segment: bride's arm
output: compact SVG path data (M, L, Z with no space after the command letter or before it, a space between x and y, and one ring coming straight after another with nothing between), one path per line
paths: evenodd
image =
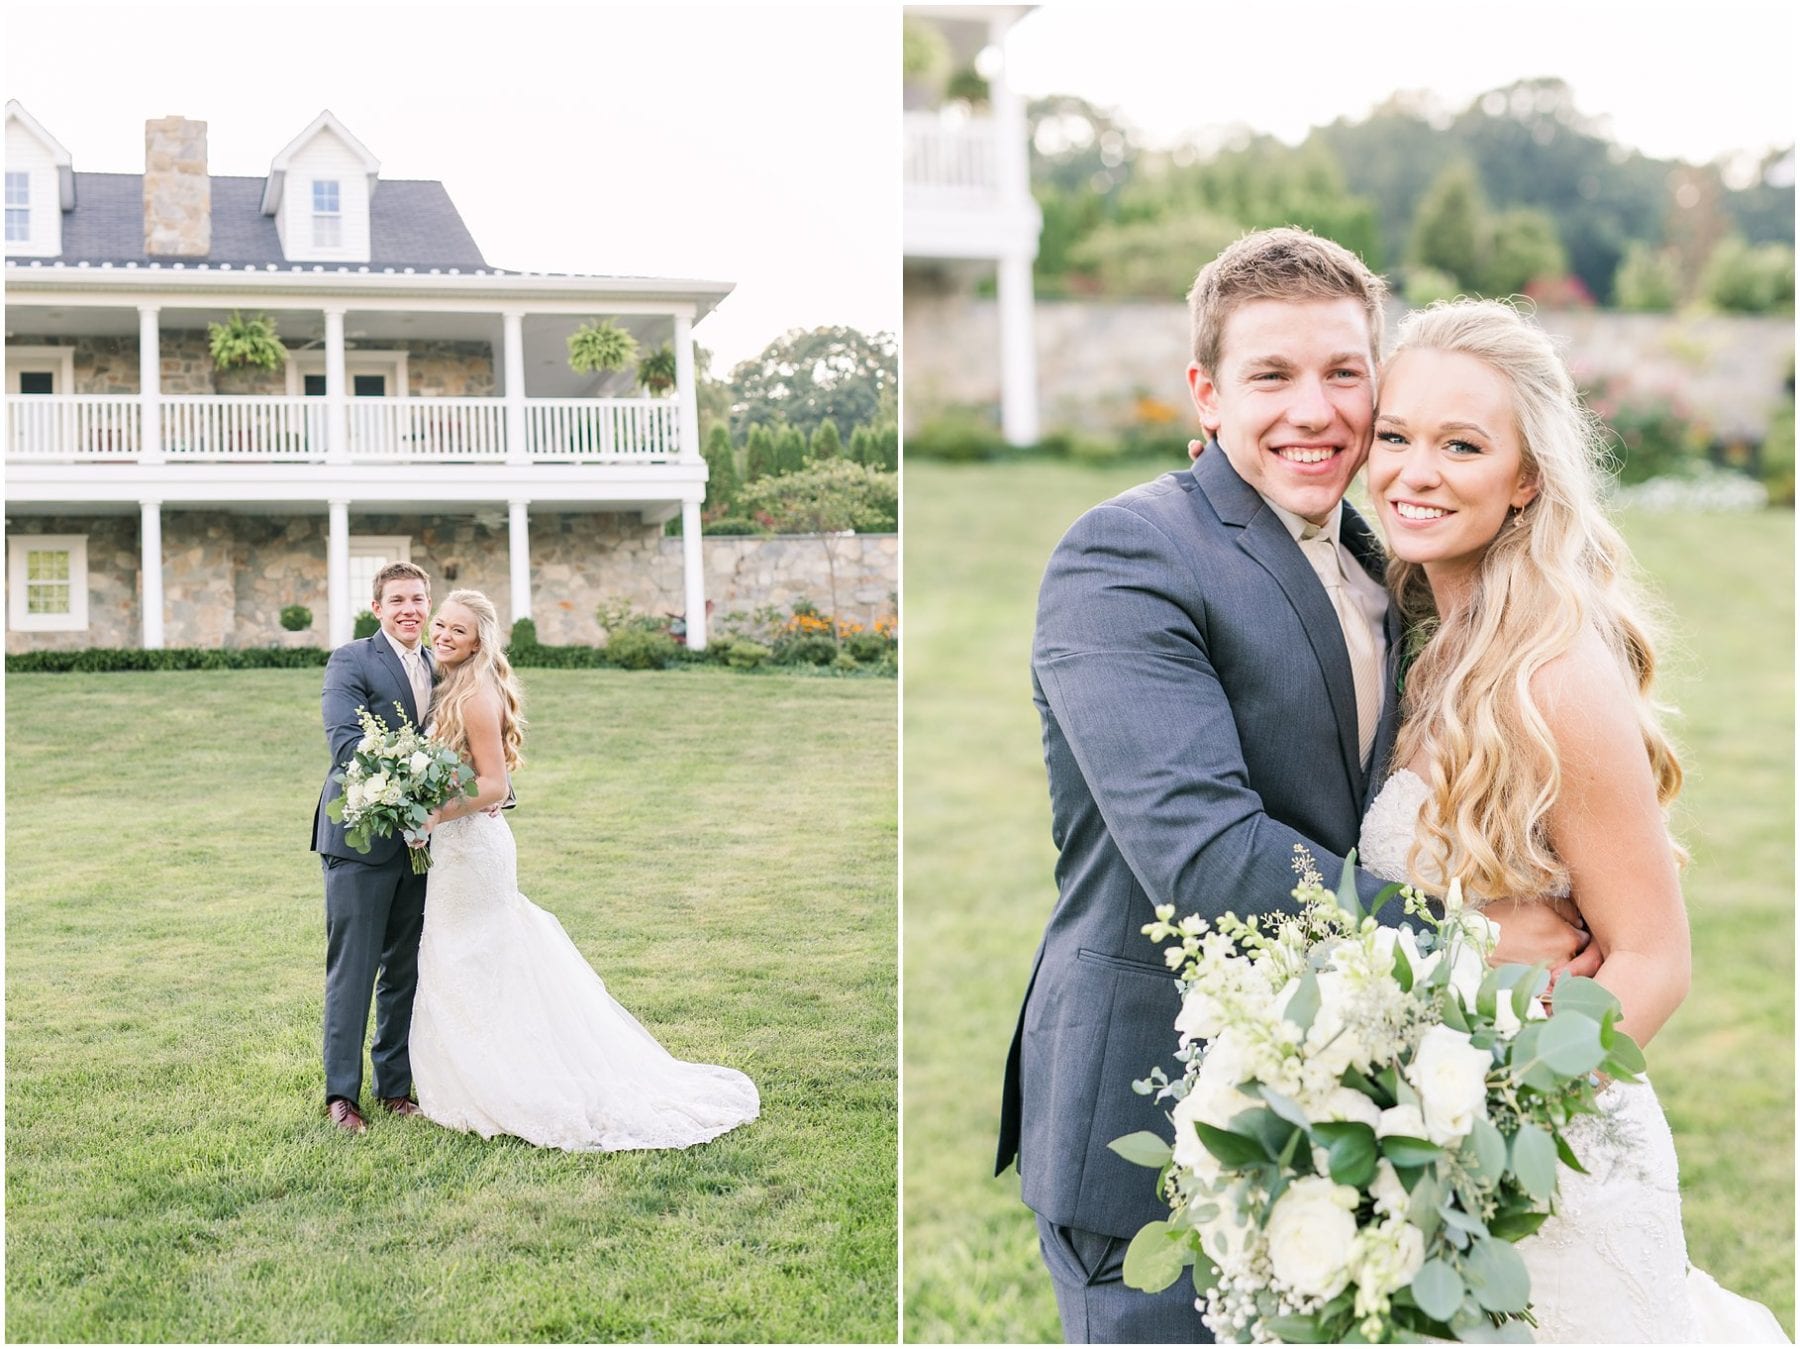
M1660 1029L1688 993L1690 974L1689 932L1674 856L1634 708L1638 697L1596 635L1588 634L1574 652L1542 670L1532 687L1557 743L1562 773L1561 790L1547 817L1552 846L1568 868L1573 890L1603 961L1594 978L1621 1000L1623 1012L1619 1025L1642 1046Z
M507 795L508 787L502 743L500 705L497 697L485 693L471 699L465 710L464 719L471 760L476 773L477 796L454 799L433 814L432 824L480 811L503 800Z

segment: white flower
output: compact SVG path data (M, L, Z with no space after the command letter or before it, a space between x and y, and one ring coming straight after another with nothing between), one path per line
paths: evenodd
M1197 1091L1190 1091L1171 1111L1175 1134L1172 1158L1178 1167L1209 1182L1219 1174L1220 1165L1200 1140L1194 1125L1198 1121L1215 1122L1202 1113L1208 1102Z
M362 783L354 780L347 780L345 790L345 806L347 810L359 810L364 803L364 788Z
M1386 1157L1378 1158L1375 1176L1369 1187L1369 1191L1374 1200L1377 1212L1385 1215L1404 1214L1410 1205L1410 1195L1399 1179L1393 1164Z
M1328 1121L1346 1121L1364 1123L1373 1128L1378 1125L1382 1113L1379 1107L1365 1094L1352 1088L1340 1086L1333 1090L1324 1102L1319 1112L1319 1118Z
M1357 1231L1354 1212L1359 1197L1357 1189L1315 1176L1294 1180L1276 1202L1267 1227L1268 1251L1276 1278L1293 1291L1307 1297L1332 1298L1345 1287L1349 1277L1347 1263Z
M424 773L431 763L431 756L423 751L417 751L412 754L408 762L412 771L415 775Z
M1426 1126L1419 1107L1414 1104L1399 1104L1381 1112L1376 1128L1377 1137L1400 1136L1415 1138L1425 1138Z
M387 784L385 788L380 795L380 799L383 804L391 806L400 804L402 797L402 789L399 782L395 781Z
M1388 1310L1388 1296L1409 1284L1422 1267L1424 1260L1424 1234L1409 1222L1389 1220L1363 1229L1357 1233L1348 1259L1349 1273L1356 1285L1355 1314L1360 1317Z
M364 784L365 799L375 800L380 798L388 785L386 776L378 771L367 779Z
M1473 1047L1467 1034L1443 1025L1433 1025L1425 1034L1405 1076L1421 1096L1420 1108L1427 1131L1425 1135L1432 1143L1449 1144L1469 1134L1476 1115L1484 1111L1486 1096L1485 1078L1493 1063L1491 1052Z
M373 734L367 734L360 739L356 746L357 752L364 753L372 752L377 748L379 741Z

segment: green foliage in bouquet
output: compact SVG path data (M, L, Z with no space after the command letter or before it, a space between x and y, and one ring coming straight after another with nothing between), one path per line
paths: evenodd
M1418 896L1391 885L1375 904L1401 893L1423 930L1380 928L1357 899L1352 858L1334 896L1302 852L1299 913L1208 922L1161 906L1146 935L1175 943L1165 952L1182 988L1182 1080L1170 1083L1158 1069L1136 1089L1174 1101L1175 1142L1141 1131L1110 1145L1125 1159L1155 1169L1172 1217L1143 1227L1126 1252L1124 1282L1149 1292L1169 1287L1189 1269L1209 1325L1221 1336L1303 1343L1529 1340L1529 1275L1513 1244L1534 1233L1555 1209L1558 1163L1583 1169L1562 1131L1578 1115L1596 1113L1597 1072L1635 1082L1645 1059L1618 1024L1620 1003L1592 979L1566 978L1544 1009L1545 966L1486 965L1492 925L1464 907L1454 883L1439 915Z
M351 758L332 777L345 791L326 805L327 817L346 827L346 842L360 853L369 854L375 837L390 837L398 830L410 844L423 841L429 814L460 796L477 797L479 789L473 769L448 747L429 739L410 725L400 704L394 703L402 721L398 730L390 731L383 719L360 707L357 714L364 733ZM413 846L408 849L414 874L423 874L430 866L430 854L424 846Z

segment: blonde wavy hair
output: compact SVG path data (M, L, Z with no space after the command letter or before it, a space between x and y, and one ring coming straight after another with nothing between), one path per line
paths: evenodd
M437 689L432 704L433 738L469 759L469 742L465 718L469 702L485 690L497 691L501 705L501 736L505 768L510 774L524 764L520 750L526 721L522 715L522 693L501 644L498 617L492 602L479 590L461 589L449 593L441 603L462 605L476 617L477 647L471 656L449 672Z
M1522 898L1550 893L1568 879L1548 843L1546 818L1562 787L1556 742L1530 688L1536 671L1571 650L1585 627L1599 634L1636 691L1636 716L1664 815L1682 783L1682 771L1651 692L1656 664L1648 602L1633 578L1629 551L1601 505L1600 476L1607 453L1604 428L1582 403L1570 373L1543 329L1506 303L1460 300L1438 303L1403 320L1391 360L1412 349L1459 353L1479 359L1508 381L1527 480L1539 489L1487 546L1467 605L1449 616L1439 616L1423 566L1391 558L1386 577L1410 631L1436 623L1435 631L1406 676L1395 765L1425 760L1429 796L1407 866L1415 882L1440 893L1448 877L1458 877L1472 896ZM1678 864L1687 856L1671 837Z

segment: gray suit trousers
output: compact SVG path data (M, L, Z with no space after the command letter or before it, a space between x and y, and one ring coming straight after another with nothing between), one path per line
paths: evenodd
M1192 1282L1185 1271L1172 1287L1154 1295L1127 1287L1121 1279L1128 1239L1059 1226L1038 1216L1040 1251L1052 1278L1066 1343L1213 1343L1213 1338L1196 1307Z
M406 849L378 865L322 854L327 945L323 1049L326 1095L360 1101L363 1050L372 993L376 1008L375 1038L371 1055L376 1096L397 1097L410 1094L409 1032L417 980L418 947L422 930L427 876L413 876Z

